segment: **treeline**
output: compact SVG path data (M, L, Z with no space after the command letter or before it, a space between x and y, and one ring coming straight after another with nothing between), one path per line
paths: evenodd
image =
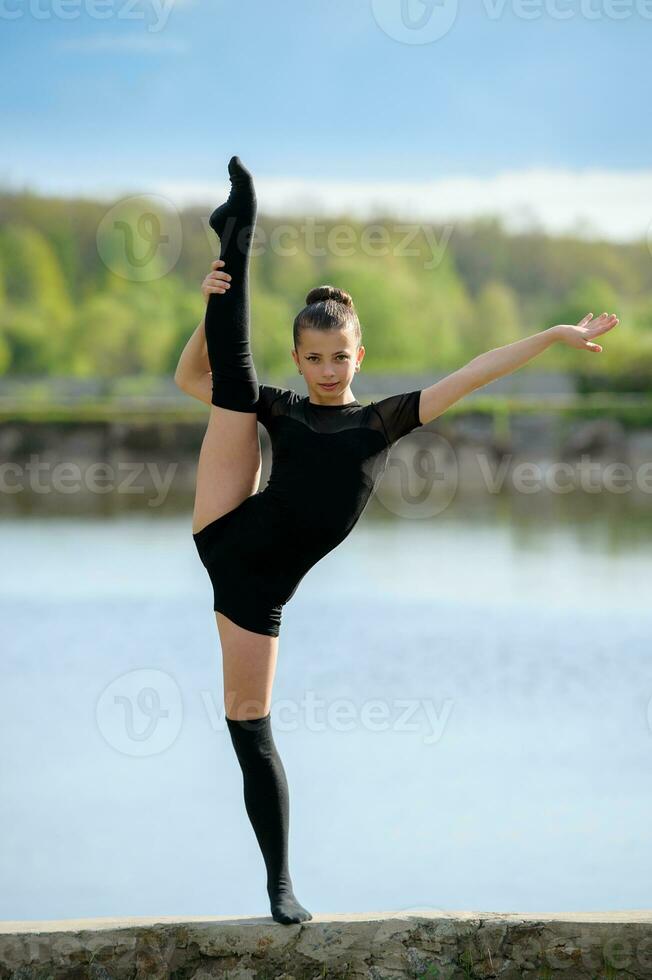
M361 320L366 351L365 368L377 372L412 372L452 370L477 354L560 322L575 323L587 312L616 311L622 320L617 329L605 338L605 355L592 355L556 345L538 359L535 367L575 371L616 389L644 390L652 379L652 255L645 242L626 244L507 232L496 219L423 226L377 218L372 224L343 218L314 221L261 214L259 218L251 278L253 349L260 378L286 376L291 370L292 322L311 287L326 282L351 292ZM210 207L168 211L149 198L109 203L44 198L26 193L0 195L0 374L93 377L172 374L184 344L204 313L200 284L220 248L206 221Z

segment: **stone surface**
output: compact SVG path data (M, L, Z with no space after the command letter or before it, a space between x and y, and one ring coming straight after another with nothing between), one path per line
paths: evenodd
M285 927L268 918L190 917L153 917L0 923L0 980L53 980L88 977L94 980L163 980L210 980L217 977L233 980L323 980L329 978L370 980L468 978L548 978L561 975L569 980L626 977L632 980L652 977L652 910L539 914L452 912L428 909L412 909L408 911L355 914L315 915L310 922Z

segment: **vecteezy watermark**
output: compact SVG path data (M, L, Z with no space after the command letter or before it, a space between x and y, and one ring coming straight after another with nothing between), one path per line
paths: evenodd
M114 204L104 215L97 229L96 240L98 253L105 266L118 276L128 280L140 282L156 280L163 277L173 269L181 255L182 239L182 229L179 213L174 204L162 195L144 194L127 197Z
M495 469L485 454L478 454L478 461L489 491L495 494L501 492L508 477L514 490L520 493L531 494L545 491L564 494L579 490L588 493L608 493L621 494L630 492L635 489L645 493L652 493L652 461L645 462L634 468L626 463L618 461L602 463L585 454L572 463L561 461L552 461L544 464L524 461L511 466L512 454L506 454Z
M107 494L111 493L144 495L153 491L154 496L146 501L149 507L157 507L165 502L178 467L176 462L167 464L163 470L156 463L148 462L120 461L116 466L107 462L91 462L83 466L73 461L55 462L40 459L38 454L31 454L28 463L8 462L0 464L0 494L16 494L27 491L42 495L55 493L69 495L77 493ZM149 487L135 483L144 473L147 478Z
M172 745L180 733L183 716L183 705L180 691L176 680L166 672L155 668L144 668L130 671L117 677L106 686L97 700L95 713L97 726L106 743L120 753L131 756L143 757L161 753Z
M273 703L273 725L275 730L287 732L301 729L313 732L350 732L356 730L375 732L396 732L423 733L423 743L430 745L441 740L455 704L452 698L446 698L438 705L430 698L373 698L357 703L349 698L339 697L330 702L309 690L299 700L279 699ZM227 696L225 708L218 711L212 691L202 691L201 696L213 730L222 730L226 725L224 715L231 717L232 697ZM264 706L259 702L252 700L239 705L239 711L251 718L264 714Z
M129 671L113 679L103 690L97 700L95 713L98 729L109 746L126 755L141 757L158 754L171 746L180 733L183 717L183 701L177 682L171 675L160 669L144 668ZM422 735L425 744L433 745L440 741L449 722L454 704L453 698L445 698L438 704L429 698L366 699L360 703L341 697L329 702L309 689L300 700L282 699L274 702L272 723L275 731L346 732L354 731L416 733ZM204 689L199 694L198 707L203 706L211 731L227 731L226 718L236 717L233 696L228 695L223 706L218 707L214 693ZM251 700L238 705L238 717L257 718L267 714L261 702Z
M372 475L375 496L387 510L398 516L413 519L429 518L444 511L454 499L459 483L459 463L456 452L448 441L437 433L424 429L413 432L392 449L387 457L374 460ZM634 467L625 462L593 460L586 452L573 462L557 461L532 462L525 460L514 462L513 454L505 453L497 463L494 456L476 450L475 460L481 485L486 492L495 495L507 490L517 493L531 495L538 493L569 494L573 492L625 494L636 491L652 495L652 461L646 461ZM479 483L474 476L474 488Z
M408 946L407 957L412 968L411 974L419 980L445 980L462 975L471 977L495 975L497 962L504 962L505 943L509 943L509 959L519 976L542 978L557 975L592 977L596 979L648 975L652 964L652 938L642 930L640 934L624 915L623 921L615 921L610 928L603 924L599 929L577 921L572 923L572 930L555 929L553 922L547 929L523 929L515 924L513 934L502 926L495 939L489 934L464 939L455 962L451 963L448 949L433 961L433 954Z
M360 254L371 258L393 257L419 259L424 270L432 270L441 266L455 226L449 222L438 229L427 223L397 222L342 222L331 224L309 217L295 223L285 221L271 226L258 222L251 237L250 227L238 228L234 219L228 219L220 240L223 247L235 239L235 246L243 247L251 239L251 256L258 256L269 251L282 258L304 254L312 258L347 258ZM114 203L101 219L96 236L98 253L105 266L122 278L134 281L152 281L163 277L174 268L182 252L182 227L179 212L169 199L157 194L142 194L128 197ZM215 248L216 236L205 216L202 225L211 251Z
M270 248L275 255L282 257L293 257L301 252L311 257L328 257L347 258L360 254L374 258L384 256L422 258L422 268L429 270L439 267L443 259L454 228L452 224L443 225L439 239L434 228L427 224L404 222L376 222L361 224L341 222L333 226L308 218L297 225L286 222L273 227L268 234L263 226L256 226L252 246L252 255L258 255Z
M81 18L104 22L112 20L146 23L148 33L153 34L161 31L165 27L176 0L0 0L0 20L16 20L26 17L39 21L59 20L67 22Z
M652 20L652 0L482 0L478 7L490 21L497 21L506 14L520 20L537 21L545 17L552 20L565 21L576 18L592 21L604 19L618 21L637 16L644 20ZM458 14L458 0L371 0L371 7L374 19L383 32L393 39L406 44L427 44L439 40L448 34L455 24Z

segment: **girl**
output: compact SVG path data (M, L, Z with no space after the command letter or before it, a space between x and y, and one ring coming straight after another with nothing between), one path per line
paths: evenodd
M295 897L288 866L289 795L285 772L271 732L271 699L282 610L309 569L348 535L369 499L391 445L403 435L434 419L466 394L521 366L556 342L599 353L603 349L592 340L617 325L616 316L587 314L577 325L558 325L482 355L428 388L397 394L366 406L356 400L350 386L364 356L359 320L349 294L328 285L311 290L294 322L292 356L309 394L258 383L250 349L248 269L257 205L252 176L236 156L229 161L231 191L228 200L211 214L209 223L220 238L221 253L201 287L207 302L204 318L182 352L174 378L180 389L210 405L210 414L199 457L192 531L197 551L210 577L222 654L226 721L243 776L245 806L265 862L271 911L275 921L289 925L313 918ZM269 431L272 447L272 469L267 486L260 492L261 457L257 420Z

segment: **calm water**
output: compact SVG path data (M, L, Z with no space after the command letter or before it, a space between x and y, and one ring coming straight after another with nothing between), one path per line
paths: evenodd
M313 568L284 612L272 715L291 793L291 869L298 898L315 913L397 910L419 907L528 912L628 909L652 907L650 829L652 794L652 612L650 602L650 517L626 514L588 497L579 507L558 499L549 511L540 501L526 513L497 500L482 507L452 508L428 520L382 519L369 509L348 540ZM224 723L220 654L208 579L193 548L189 516L133 515L112 518L25 518L0 523L3 554L0 575L2 773L0 918L27 919L122 915L268 915L263 862L244 810L241 776Z

